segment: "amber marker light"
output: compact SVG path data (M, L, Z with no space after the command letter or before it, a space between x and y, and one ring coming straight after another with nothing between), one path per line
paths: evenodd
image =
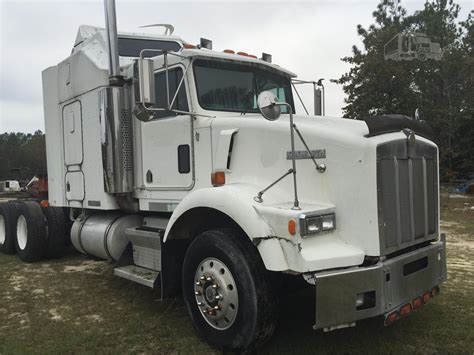
M387 316L385 321L385 325L390 325L394 323L399 319L399 315L397 311L394 311Z
M221 172L216 172L211 174L211 181L213 186L221 186L225 184L225 172L219 171Z
M187 49L196 49L197 47L196 45L190 44L184 44L183 47Z
M295 235L296 233L296 221L292 219L288 221L288 231L291 235Z
M419 308L423 305L422 297L417 297L419 298L415 298L412 302L413 310L415 310Z
M230 49L226 49L222 51L225 53L230 54L235 54L235 51Z
M239 55L244 56L248 56L248 53L240 51L236 53Z
M425 292L427 293L424 293L422 297L423 299L423 303L425 304L429 302L431 298L431 293L429 292Z
M412 310L412 306L409 302L408 304L406 304L400 308L400 316L403 316L401 317L408 315Z
M40 202L40 206L44 208L49 207L49 201L47 200L43 200Z
M431 290L431 296L432 298L437 296L437 294L438 296L440 292L440 288L437 286L435 287Z

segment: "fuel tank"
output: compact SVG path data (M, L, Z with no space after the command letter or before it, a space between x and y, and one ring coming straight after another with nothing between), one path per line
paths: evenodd
M71 230L71 241L75 248L81 253L103 259L115 261L119 259L126 247L129 241L125 234L126 229L134 227L141 226L143 222L143 217L138 215L125 215L119 212L102 213L92 214L75 220Z

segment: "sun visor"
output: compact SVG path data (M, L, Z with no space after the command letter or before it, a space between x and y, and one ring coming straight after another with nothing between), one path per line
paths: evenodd
M388 115L383 115L371 116L363 119L368 126L369 132L365 137L370 137L393 132L399 132L406 128L411 129L416 134L431 140L433 139L434 133L432 129L426 121L416 120L404 115L392 114Z

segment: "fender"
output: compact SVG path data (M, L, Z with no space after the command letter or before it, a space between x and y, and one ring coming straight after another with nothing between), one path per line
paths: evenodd
M253 198L258 188L252 185L246 184L231 184L217 187L202 188L189 193L179 204L172 214L166 229L164 238L164 242L166 242L170 232L174 225L185 212L198 207L206 207L216 209L225 214L235 221L243 230L251 240L275 235L275 233L269 225L262 219L253 206L254 203Z

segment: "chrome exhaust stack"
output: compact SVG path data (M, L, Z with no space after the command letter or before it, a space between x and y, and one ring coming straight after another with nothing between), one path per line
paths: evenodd
M99 91L101 136L102 156L104 175L104 190L109 193L118 194L117 201L120 207L124 196L133 191L133 133L130 94L130 86L125 83L120 73L120 69L115 4L115 0L104 0L105 17L106 27L105 31L108 45L109 79L110 86Z
M104 0L105 21L106 27L106 36L108 48L109 76L110 83L113 85L112 83L116 81L121 82L119 57L118 48L118 39L116 17L115 4L115 0Z

